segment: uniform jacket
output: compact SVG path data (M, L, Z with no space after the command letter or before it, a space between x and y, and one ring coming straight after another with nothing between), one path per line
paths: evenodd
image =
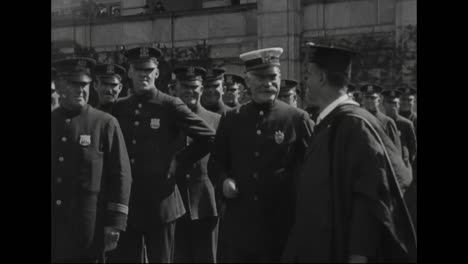
M52 246L53 258L60 259L74 257L85 254L102 246L103 226L110 226L122 230L126 229L127 216L131 184L131 174L129 160L125 143L119 124L115 118L88 105L81 111L70 112L61 107L52 112L51 134L52 200Z
M169 175L170 164L174 157L181 172L187 169L180 166L187 164L192 164L207 154L214 139L215 130L189 109L180 99L170 96L154 88L147 94L140 96L134 94L117 102L113 109L113 114L120 122L129 153L133 177L132 194L130 202L129 224L138 227L147 227L157 223L167 223L175 220L186 212L176 182L175 175ZM182 132L194 139L192 144L179 152L176 146Z
M251 102L242 105L227 112L221 118L216 137L215 147L212 153L209 172L210 177L216 176L215 182L218 190L222 190L222 182L228 177L235 179L239 194L235 199L226 199L226 210L220 232L233 247L250 252L281 252L292 220L293 206L293 186L296 169L304 154L306 143L312 130L311 124L307 113L278 100L271 105L261 105Z

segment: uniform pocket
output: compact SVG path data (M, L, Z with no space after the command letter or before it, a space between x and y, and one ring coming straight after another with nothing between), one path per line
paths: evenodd
M81 147L82 161L80 165L80 184L83 189L92 192L96 192L100 191L103 168L103 153L99 151L93 146Z

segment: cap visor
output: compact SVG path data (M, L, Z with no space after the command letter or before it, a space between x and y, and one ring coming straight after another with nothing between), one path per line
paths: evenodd
M133 67L137 69L152 69L157 68L158 65L152 61L142 61L138 62L132 62Z
M264 67L255 69L251 69L248 71L256 75L267 75L278 74L280 73L279 68L280 67L275 66L272 66L268 67Z
M120 81L117 77L100 77L99 80L103 83L114 84L118 84L122 83Z
M71 82L84 83L88 83L92 82L92 78L91 77L87 75L82 74L80 75L69 75L67 78L67 80Z

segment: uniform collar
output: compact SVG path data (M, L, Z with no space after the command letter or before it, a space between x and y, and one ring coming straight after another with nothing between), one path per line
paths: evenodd
M72 118L79 115L87 110L88 110L89 106L90 107L87 103L84 107L77 109L72 109L74 110L67 109L62 106L61 105L58 109L64 116L68 118Z
M137 101L141 101L144 102L156 97L159 91L156 87L153 87L149 90L145 91L141 94L139 94L135 93L134 95Z
M272 102L262 103L257 103L253 100L250 101L253 107L260 110L269 110L275 107L277 103L275 98Z
M336 99L325 108L320 113L317 119L316 125L317 125L338 106L346 101L350 101L348 95L346 94L344 94L342 95Z

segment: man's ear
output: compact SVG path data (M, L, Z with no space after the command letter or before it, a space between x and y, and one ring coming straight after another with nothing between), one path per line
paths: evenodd
M160 73L158 68L156 68L155 71L155 79L158 79Z

